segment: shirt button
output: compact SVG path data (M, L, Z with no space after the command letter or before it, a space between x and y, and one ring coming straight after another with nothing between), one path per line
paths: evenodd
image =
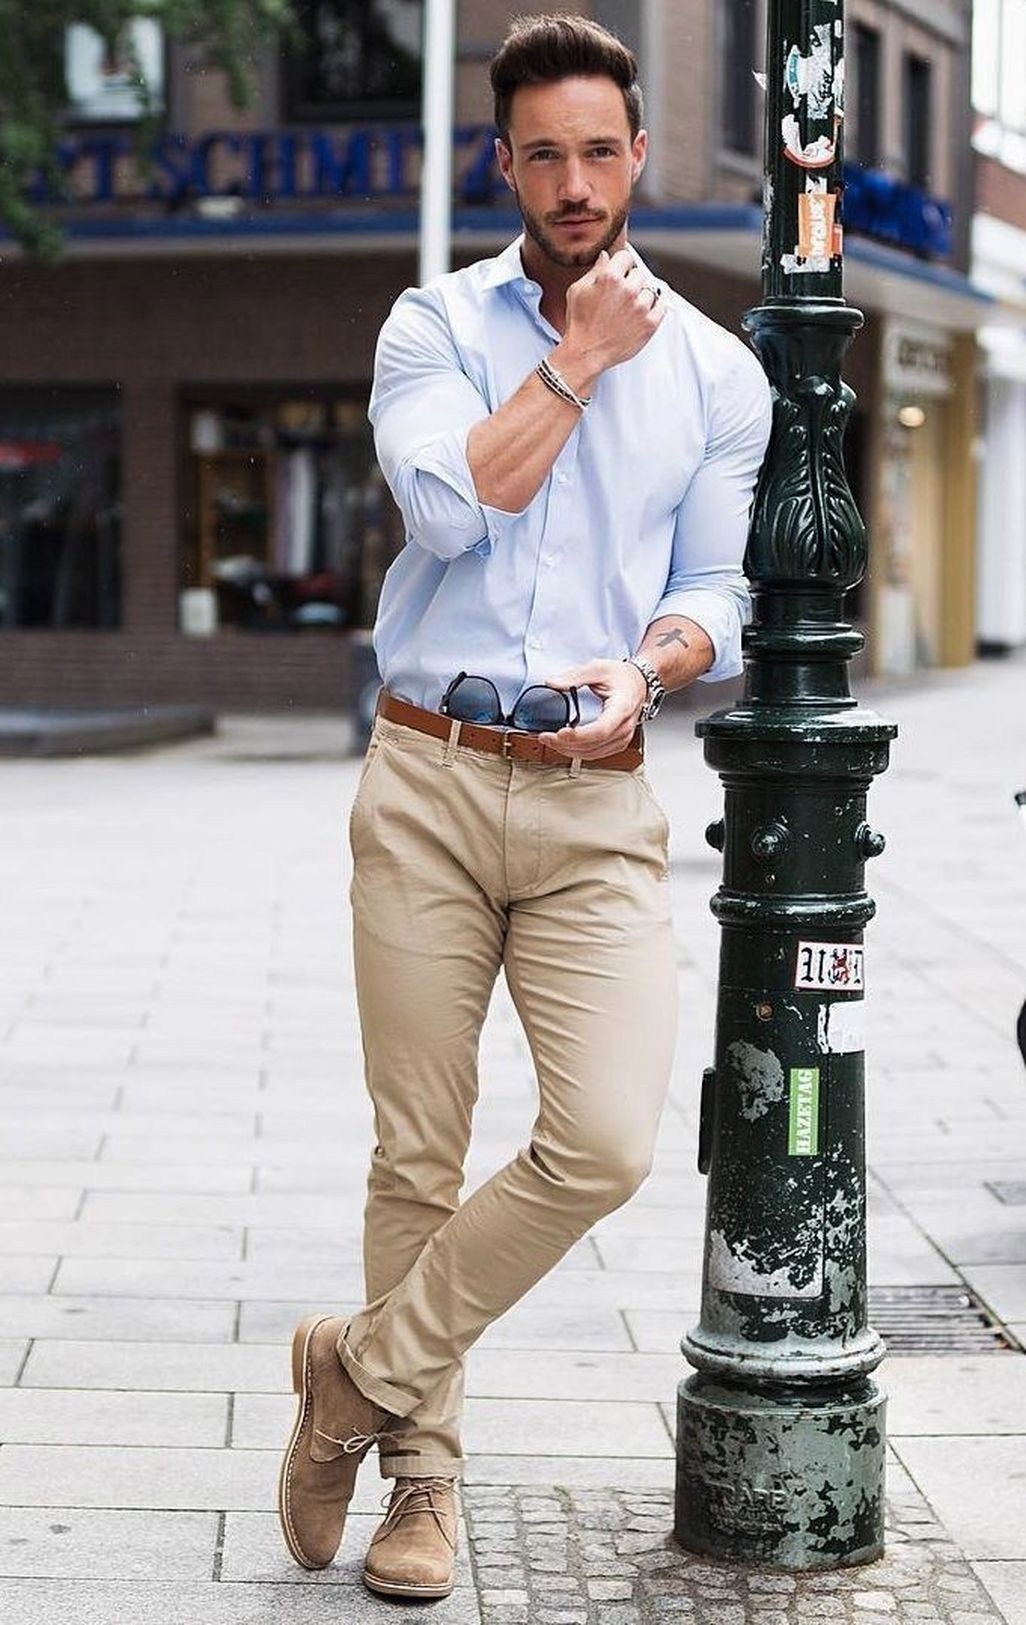
M557 482L565 486L569 480L569 476L564 470L559 470L557 473Z
M540 639L534 636L529 636L526 641L528 647L535 650L540 649L541 645Z

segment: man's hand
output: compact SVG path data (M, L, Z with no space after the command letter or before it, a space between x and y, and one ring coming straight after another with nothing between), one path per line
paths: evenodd
M588 382L604 370L632 358L648 343L664 319L666 307L662 299L654 299L653 284L627 250L621 250L611 257L604 250L587 273L568 288L566 298L566 328L553 362L559 369L565 362L575 373L579 367Z
M546 679L548 686L564 691L572 687L589 687L604 700L602 713L595 721L575 728L565 727L554 733L541 733L540 741L568 757L597 759L617 753L629 747L638 724L639 715L647 697L647 684L638 668L626 662L602 659L563 672L556 677Z

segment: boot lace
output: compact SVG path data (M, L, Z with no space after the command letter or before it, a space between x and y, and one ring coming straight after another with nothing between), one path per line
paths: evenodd
M366 1448L376 1441L380 1441L387 1438L397 1441L400 1435L390 1430L381 1430L369 1433L354 1432L345 1439L338 1438L331 1435L321 1428L315 1428L315 1432L325 1439L338 1445L348 1454L353 1454Z
M434 1491L452 1491L453 1480L448 1478L398 1478L394 1490L382 1497L381 1506L388 1509L380 1533L393 1529L403 1517L411 1513L430 1512L447 1543L453 1545L441 1515L441 1509L435 1504Z

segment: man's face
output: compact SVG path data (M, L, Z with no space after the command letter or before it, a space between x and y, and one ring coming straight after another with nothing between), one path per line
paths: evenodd
M645 162L647 134L641 130L632 142L623 94L613 80L603 76L570 77L554 83L520 86L513 95L508 144L498 139L496 149L501 172L515 194L527 233L554 265L586 269L617 240L626 222L632 190Z

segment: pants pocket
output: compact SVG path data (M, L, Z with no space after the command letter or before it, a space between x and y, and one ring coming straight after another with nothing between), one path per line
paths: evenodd
M635 777L658 819L661 832L661 837L664 847L668 849L670 830L668 817L651 784L643 768L636 770Z

